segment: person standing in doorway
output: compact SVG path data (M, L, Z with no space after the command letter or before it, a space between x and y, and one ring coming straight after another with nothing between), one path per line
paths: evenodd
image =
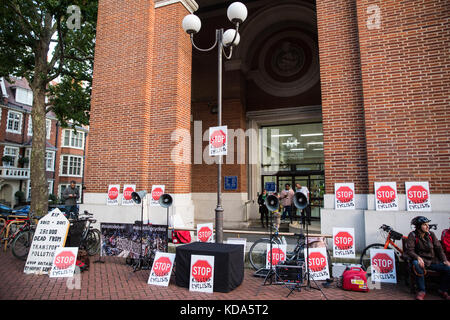
M289 216L290 220L290 223L292 223L292 206L293 202L294 192L291 188L290 184L286 183L288 184L285 184L285 189L281 192L280 197L281 203L283 207L283 211L281 219L283 220L286 219L286 216Z
M268 223L269 218L269 214L268 209L266 205L265 201L268 195L266 190L265 188L262 192L262 194L258 196L259 211L261 218L262 227L265 228L269 226L269 221ZM264 220L266 221L266 225L264 225Z
M78 216L78 208L77 201L79 198L79 192L77 188L76 187L76 183L72 180L69 185L64 191L62 196L65 202L64 201L66 212L66 217L69 218L77 218Z

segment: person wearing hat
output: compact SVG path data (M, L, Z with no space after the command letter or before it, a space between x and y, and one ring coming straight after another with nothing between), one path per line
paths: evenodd
M413 271L416 275L416 283L418 291L416 297L417 300L423 300L425 296L425 281L424 276L427 270L433 270L441 273L441 280L440 287L438 292L443 299L450 300L448 292L450 283L450 262L447 260L440 242L434 233L430 231L429 224L430 220L423 216L418 216L411 220L411 225L415 225L415 230L408 235L406 253L413 261Z

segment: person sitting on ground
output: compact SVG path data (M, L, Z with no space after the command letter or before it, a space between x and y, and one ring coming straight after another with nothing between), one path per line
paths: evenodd
M431 270L438 271L441 275L439 294L443 299L450 300L448 292L450 283L450 264L445 255L440 242L434 233L430 231L429 224L430 220L427 218L422 216L418 216L411 220L411 225L415 225L415 230L408 234L406 255L412 259L413 259L413 271L416 275L417 292L416 299L419 300L423 300L425 296L425 282L424 275L427 270Z

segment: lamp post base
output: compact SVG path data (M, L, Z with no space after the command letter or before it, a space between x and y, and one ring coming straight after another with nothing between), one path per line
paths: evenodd
M215 218L216 224L215 229L216 227L216 243L223 243L223 208L219 205L218 205L215 210Z

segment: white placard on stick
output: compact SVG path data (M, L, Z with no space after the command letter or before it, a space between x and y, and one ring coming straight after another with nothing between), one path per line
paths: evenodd
M76 263L78 252L78 247L59 247L55 252L52 268L49 275L50 278L57 277L73 277L75 271Z
M190 291L213 293L214 281L214 256L198 255L191 255L190 277L189 290Z
M393 283L397 283L396 272L395 260L394 251L391 249L370 249L371 275L371 280L375 282Z
M148 281L148 284L160 286L168 286L169 284L172 270L175 259L175 254L171 253L160 252L156 252L153 264L151 269L150 274Z
M309 258L308 258L310 277L316 280L325 280L330 278L328 263L328 259L326 251L326 248L323 247L319 248L309 248ZM305 247L304 252L304 256L307 257L307 250Z
M206 224L198 224L197 227L197 240L200 242L207 242L211 243L214 242L213 223L208 223Z
M397 190L396 182L374 182L375 192L375 199L376 211L399 211L398 201Z
M135 205L135 203L132 198L131 194L136 191L136 185L124 185L122 199L122 205Z
M333 256L341 258L355 258L355 241L354 228L333 228Z
M118 205L119 203L118 198L119 200L120 186L121 185L110 185L108 186L107 201L107 205Z
M355 204L355 200L354 183L335 183L335 209L340 210L351 210L356 208Z
M429 182L405 182L406 197L407 205L407 211L431 211L431 206L429 186Z
M35 231L24 269L24 273L29 274L48 274L52 267L54 255L57 249L64 246L69 228L70 224L68 220L60 210L56 208L42 218L40 219Z

